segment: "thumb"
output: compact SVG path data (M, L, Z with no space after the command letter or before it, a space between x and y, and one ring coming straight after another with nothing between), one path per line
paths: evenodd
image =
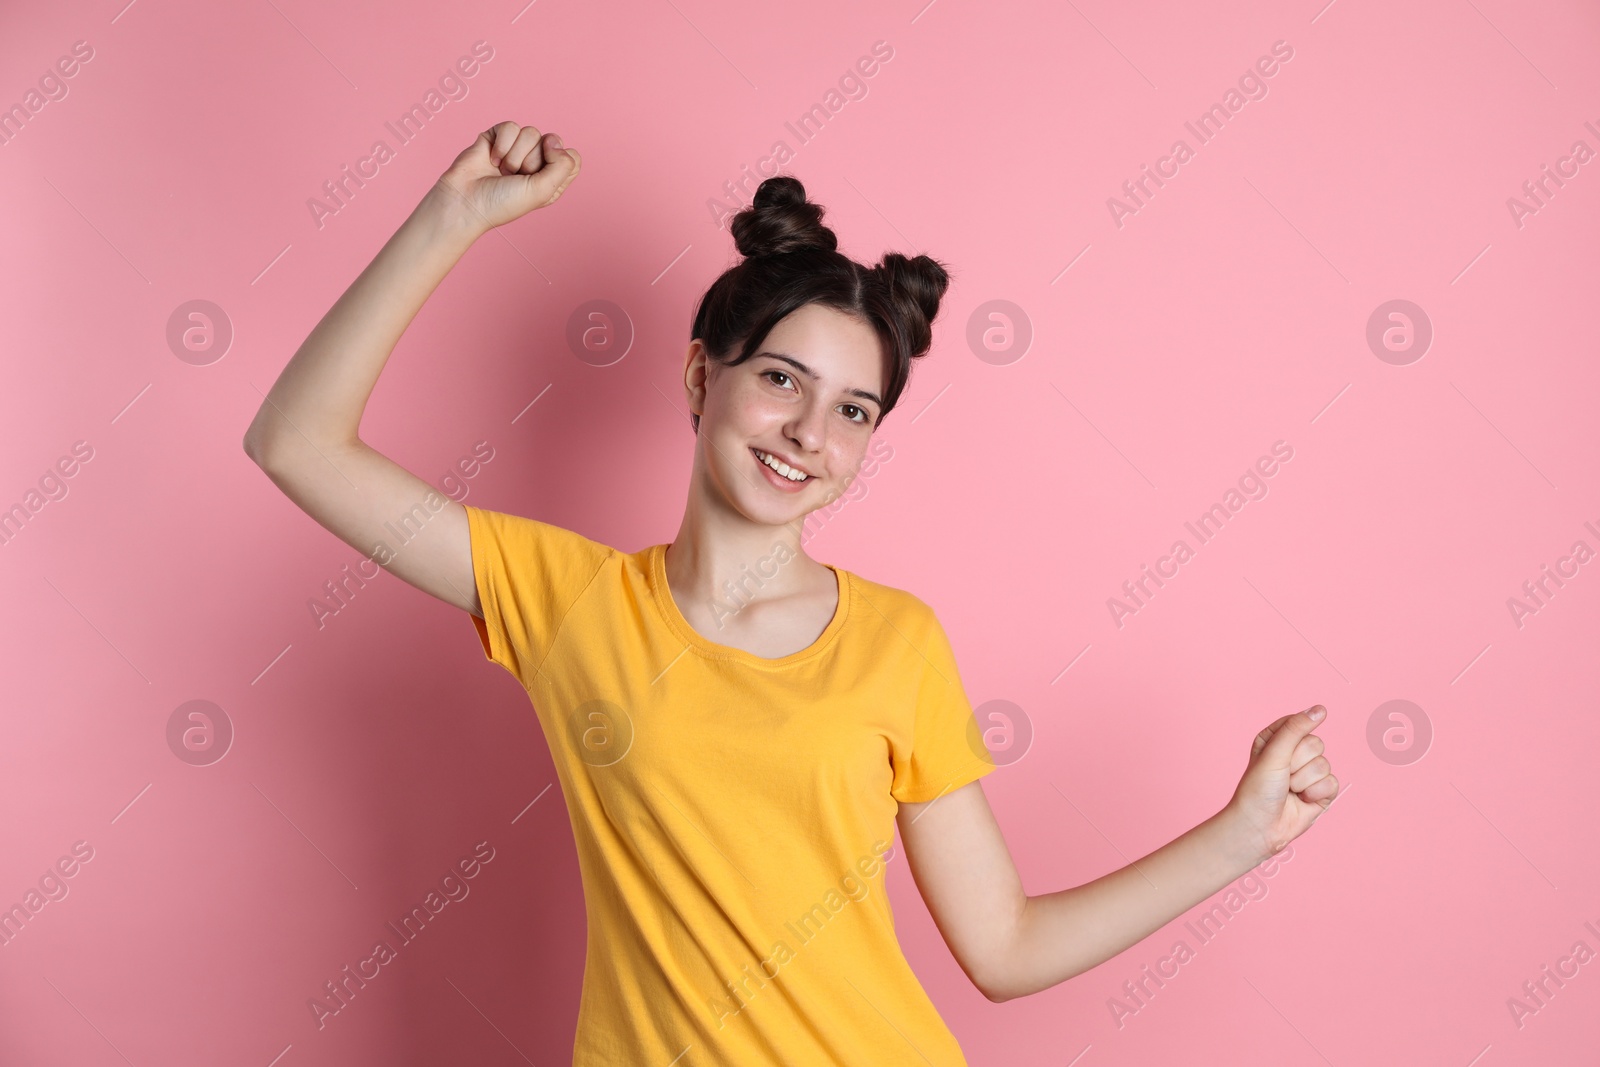
M1284 717L1262 731L1255 740L1254 747L1261 763L1272 768L1287 770L1294 751L1299 742L1319 725L1326 714L1326 709L1320 704L1301 712Z

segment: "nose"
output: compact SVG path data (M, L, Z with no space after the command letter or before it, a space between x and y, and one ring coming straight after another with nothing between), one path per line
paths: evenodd
M821 451L826 438L826 408L819 403L808 403L789 423L785 428L785 434L803 452L816 453Z

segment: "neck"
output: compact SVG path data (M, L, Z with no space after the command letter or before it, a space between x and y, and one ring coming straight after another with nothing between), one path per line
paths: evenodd
M758 524L728 507L719 496L692 489L677 533L666 554L665 566L672 589L690 598L707 601L728 600L730 582L742 601L780 598L813 588L826 568L806 555L801 543L804 516L783 525Z

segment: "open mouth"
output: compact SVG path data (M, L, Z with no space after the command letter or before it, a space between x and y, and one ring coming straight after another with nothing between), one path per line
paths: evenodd
M779 477L793 484L803 484L811 480L811 476L758 449L750 448L757 460Z

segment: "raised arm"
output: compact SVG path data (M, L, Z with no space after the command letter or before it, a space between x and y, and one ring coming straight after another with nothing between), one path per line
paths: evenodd
M507 120L480 134L431 188L413 212L311 332L270 389L243 439L245 451L280 489L321 525L404 581L481 617L473 574L466 511L418 477L364 443L357 434L365 405L398 339L442 279L481 233L554 201L579 172L579 155L560 147L560 138ZM402 530L408 539L401 545L392 530Z
M966 974L988 999L999 1002L1041 991L1090 969L1130 947L1276 853L1301 834L1332 801L1339 788L1314 730L1319 706L1280 719L1255 736L1248 767L1228 806L1189 831L1134 863L1078 887L1028 897L979 782L972 782L934 801L902 805L897 819L912 875L944 939Z

